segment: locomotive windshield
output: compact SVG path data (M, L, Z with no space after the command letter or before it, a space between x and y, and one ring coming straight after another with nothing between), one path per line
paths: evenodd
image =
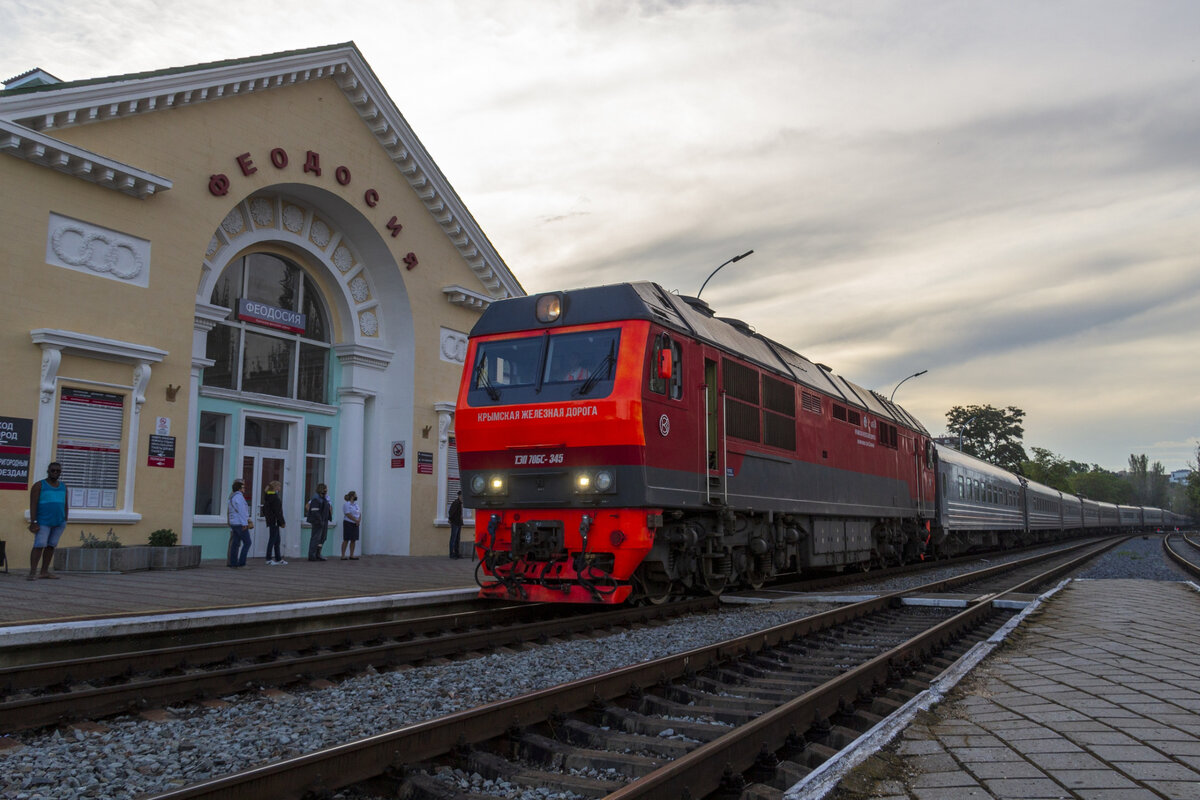
M523 404L605 397L612 391L620 339L620 329L549 334L541 336L492 340L480 344L470 373L468 403L473 406Z

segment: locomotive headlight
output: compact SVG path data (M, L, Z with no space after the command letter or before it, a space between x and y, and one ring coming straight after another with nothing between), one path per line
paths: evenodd
M491 494L504 494L506 483L503 475L493 475L488 481L488 489Z
M594 483L596 490L600 492L607 492L612 489L614 482L614 478L612 473L606 470L601 470L596 473Z
M474 494L483 494L487 486L487 482L484 476L476 474L471 480L471 488Z
M577 491L584 492L588 492L592 490L592 478L590 474L586 473L579 473L576 477L575 483Z
M557 321L561 315L562 309L562 305L561 296L554 294L547 294L539 298L536 305L536 314L539 322L548 323Z

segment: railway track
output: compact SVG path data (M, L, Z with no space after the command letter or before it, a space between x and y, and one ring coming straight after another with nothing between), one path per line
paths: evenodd
M885 595L710 646L605 673L158 795L158 799L316 797L353 784L391 796L464 800L475 795L454 780L453 768L516 784L615 800L673 797L773 800L791 783L927 685L944 667L1015 613L1005 600L1014 592L1048 582L1116 541L1085 548L1036 575L1016 575L1005 589L967 600L960 609L916 599L984 579L980 573Z
M645 624L681 615L716 610L717 598L704 598L658 607L622 608L597 612L589 607L552 607L520 605L381 622L364 623L310 631L241 638L38 663L0 667L0 731L26 730L76 719L94 719L122 712L230 694L263 686L276 686L361 672L368 667L381 668L542 641L550 638Z
M1200 578L1200 534L1194 533L1170 533L1163 536L1163 547L1167 556L1194 577Z

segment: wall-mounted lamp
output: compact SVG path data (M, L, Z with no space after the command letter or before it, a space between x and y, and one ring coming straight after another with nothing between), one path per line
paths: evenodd
M177 394L181 387L182 386L174 386L169 384L165 387L166 399L169 402L175 402Z

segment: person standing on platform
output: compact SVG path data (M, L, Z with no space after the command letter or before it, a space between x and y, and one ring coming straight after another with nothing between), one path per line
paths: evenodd
M29 531L36 536L30 557L30 570L26 580L47 579L58 579L49 570L58 541L65 530L68 514L67 485L60 480L62 469L59 462L53 462L48 466L46 478L35 483L31 489L29 510L30 514ZM40 576L38 570L39 558L41 562Z
M327 497L327 486L321 482L316 488L316 494L309 500L307 508L307 520L312 527L308 555L308 561L326 561L320 554L326 539L329 524L332 520L332 511L331 504Z
M271 565L287 565L286 561L282 559L280 547L281 541L281 528L286 526L283 511L281 495L281 483L277 481L271 481L265 491L263 505L263 516L268 527L269 535L266 552L266 564Z
M227 566L234 568L246 567L246 557L251 545L251 537L249 531L251 526L249 505L243 492L244 482L240 478L234 480L227 510L228 522L231 530Z
M353 490L344 495L343 514L343 527L341 553L341 560L359 560L354 554L356 544L359 539L359 529L361 518L361 512L357 496ZM349 548L349 557L347 557L347 544Z
M463 522L462 493L457 491L455 500L451 503L448 514L451 529L449 547L450 552L449 557L453 559L457 559L461 557L460 548L460 535Z

